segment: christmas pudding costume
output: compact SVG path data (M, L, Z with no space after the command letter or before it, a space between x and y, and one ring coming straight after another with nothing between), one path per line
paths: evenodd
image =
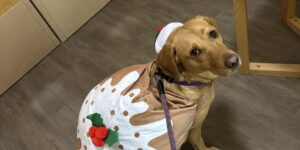
M77 149L84 150L117 150L121 149L130 150L166 150L170 149L167 127L164 113L157 89L150 82L150 71L152 67L157 67L154 61L147 64L130 66L123 69L115 73L97 85L90 91L83 103L81 109L79 116L77 134ZM169 91L165 91L171 115L171 118L177 149L186 141L189 129L192 125L195 114L208 104L205 100L200 99L197 101L190 101L179 96ZM164 40L164 42L156 42L156 49L159 53L159 46L164 43L168 35L161 39L159 34L156 40ZM164 34L169 35L174 29L181 25L177 23L177 25L169 27L173 29ZM167 24L161 32L165 29L169 29Z

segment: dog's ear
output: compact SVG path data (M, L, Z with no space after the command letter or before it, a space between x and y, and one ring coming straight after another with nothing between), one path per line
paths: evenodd
M176 60L176 52L175 47L168 43L166 43L163 47L161 51L159 53L156 58L156 62L158 66L159 67L164 71L166 71L163 73L166 73L176 80L181 80L181 77Z
M216 20L217 19L211 18L213 17L199 16L194 17L197 19L202 19L206 21L211 25L212 25L217 28L218 28L218 24Z

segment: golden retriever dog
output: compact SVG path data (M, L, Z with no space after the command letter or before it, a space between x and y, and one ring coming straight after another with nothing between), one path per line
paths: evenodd
M201 133L201 128L209 110L210 104L212 103L215 96L213 82L219 75L224 76L232 74L238 69L241 64L239 57L235 52L227 48L224 44L220 33L218 30L216 22L213 18L198 16L186 22L183 26L178 28L171 34L163 48L158 55L156 59L156 64L162 69L164 73L179 81L200 81L208 84L204 86L196 87L187 87L165 82L165 91L171 91L183 97L192 101L196 101L200 99L205 99L208 104L200 111L198 111L194 119L193 124L189 131L188 140L193 146L195 150L214 150L214 147L209 148L205 146ZM154 68L152 72L154 72Z
M93 88L83 102L79 116L77 134L77 149L86 150L109 149L144 150L151 150L156 149L165 150L170 148L165 116L157 89L157 80L155 74L159 68L164 76L171 78L174 82L163 80L164 87L168 105L171 116L172 126L176 143L176 149L180 149L183 143L187 141L192 144L195 150L215 150L218 148L206 146L201 135L201 129L204 121L215 96L213 82L220 76L226 76L236 72L241 64L239 57L236 53L225 46L214 19L207 17L197 16L176 29L170 34L154 61L144 65L136 65L124 68L109 77ZM186 86L178 83L183 81L189 83L202 83L198 86Z

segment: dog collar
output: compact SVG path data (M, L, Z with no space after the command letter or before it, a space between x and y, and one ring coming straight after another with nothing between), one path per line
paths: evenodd
M175 81L174 78L170 77L171 76L166 75L163 73L162 73L161 69L157 67L157 69L155 73L155 76L157 76L157 75L161 77L161 79L165 79L167 82L172 83L173 83L184 86L201 86L205 84L207 84L199 81L194 82L182 81Z

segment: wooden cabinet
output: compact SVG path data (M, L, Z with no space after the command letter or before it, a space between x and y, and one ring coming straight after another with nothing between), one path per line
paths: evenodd
M87 21L109 2L111 0L0 0L0 95L20 78L60 43L64 41L83 25Z
M61 41L64 41L71 35L87 21L93 16L103 7L111 0L32 0L32 1L39 10L51 27L55 32L57 34Z
M54 35L30 2L27 0L18 1L16 0L5 0L1 2L0 8L2 8L0 14L0 95L20 78L52 50L59 44L59 40ZM3 3L6 1L8 3Z

